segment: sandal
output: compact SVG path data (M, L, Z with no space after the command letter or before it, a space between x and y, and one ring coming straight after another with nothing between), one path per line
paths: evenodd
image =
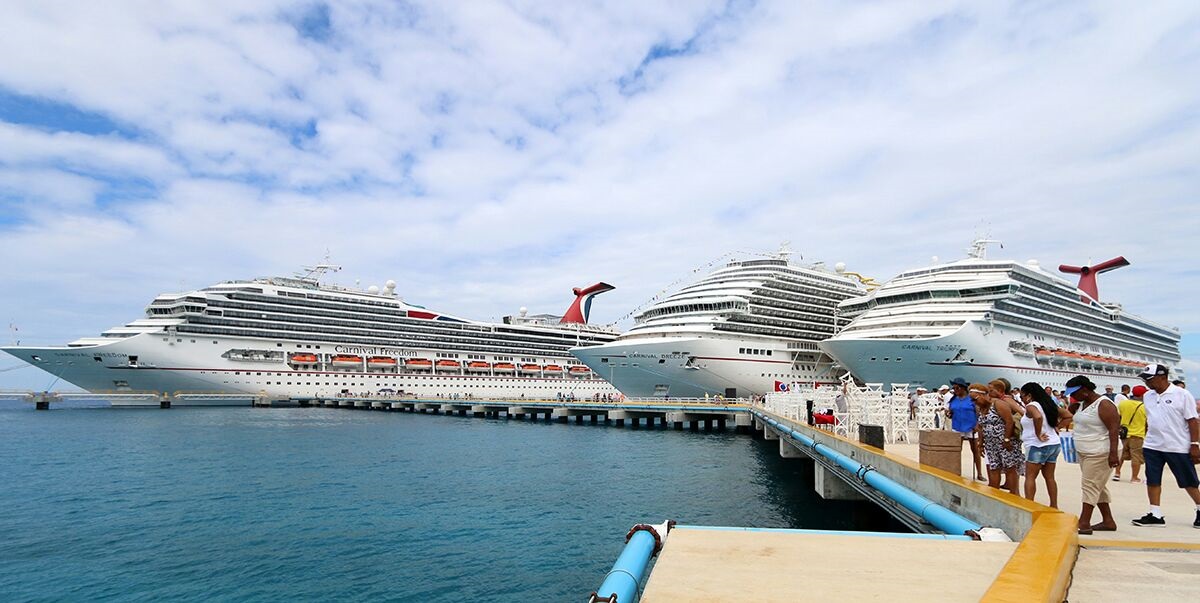
M1093 533L1093 529L1089 528L1079 528L1078 530L1078 534L1081 535L1092 535Z
M1112 532L1116 531L1116 527L1105 527L1101 524L1094 524L1090 527L1092 531L1099 531Z

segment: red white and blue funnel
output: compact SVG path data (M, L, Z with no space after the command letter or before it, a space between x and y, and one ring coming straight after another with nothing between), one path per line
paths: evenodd
M1077 267L1063 264L1059 266L1059 270L1064 273L1080 275L1078 289L1084 292L1092 300L1099 301L1097 276L1102 273L1126 266L1130 264L1122 255L1107 261L1091 266ZM1082 303L1089 303L1089 299L1081 297Z
M560 320L560 324L587 324L592 300L597 295L616 288L604 282L600 282L584 289L573 288L576 299Z

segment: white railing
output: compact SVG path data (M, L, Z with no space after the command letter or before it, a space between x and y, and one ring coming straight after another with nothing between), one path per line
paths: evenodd
M780 416L801 422L806 421L808 402L812 400L814 412L832 411L834 422L831 430L838 435L854 437L860 424L878 425L884 427L885 439L888 443L911 442L913 438L912 430L927 430L941 428L944 405L938 393L923 394L918 398L914 409L908 384L895 384L887 391L878 382L860 387L850 384L846 385L844 394L836 388L796 389L791 391L767 394L762 405L765 409ZM841 395L845 410L840 409L837 399Z

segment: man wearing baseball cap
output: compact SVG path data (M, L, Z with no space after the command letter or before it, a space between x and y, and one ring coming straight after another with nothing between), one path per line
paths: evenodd
M1131 522L1138 527L1161 527L1165 525L1165 519L1161 510L1162 475L1164 467L1169 467L1179 486L1187 492L1196 506L1196 514L1193 527L1200 529L1200 482L1194 465L1200 462L1200 419L1194 398L1185 390L1170 383L1167 368L1162 365L1154 364L1146 367L1139 376L1148 388L1143 397L1147 419L1147 429L1143 451L1146 467L1146 482L1150 509L1146 515Z
M1128 396L1120 400L1117 405L1121 418L1121 425L1124 429L1123 443L1120 460L1114 476L1114 481L1120 481L1120 476L1125 461L1131 461L1132 468L1131 483L1143 483L1139 477L1141 468L1144 463L1143 450L1143 445L1146 432L1146 414L1143 397L1149 389L1141 384L1131 389ZM1122 386L1123 392L1128 390L1128 386Z

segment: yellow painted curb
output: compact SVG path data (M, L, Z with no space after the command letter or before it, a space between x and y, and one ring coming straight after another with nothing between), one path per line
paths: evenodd
M1200 543L1189 543L1166 541L1131 541L1095 539L1089 538L1080 540L1080 547L1087 549L1118 549L1172 551L1200 551Z
M1033 527L1021 542L981 601L989 602L1032 602L1061 603L1066 597L1079 546L1077 517L1064 513L1042 513L1035 519ZM1054 568L1054 572L1047 572L1047 568Z
M822 436L844 442L914 470L935 476L946 482L957 485L1032 515L1032 526L981 600L989 602L1035 602L1060 603L1065 600L1080 546L1077 517L958 475L947 472L860 442L767 413L777 420L808 432L813 436ZM1085 544L1098 547L1111 541L1116 545L1128 545L1112 541L1088 540ZM1146 543L1162 548L1173 543Z
M1026 499L1022 496L1014 495L1006 491L997 489L968 478L920 463L909 458L888 452L887 450L878 448L801 423L763 411L777 420L798 429L805 430L812 437L820 436L827 437L852 445L870 453L878 455L898 464L939 478L943 480L968 489L977 494L1002 502L1008 505L1033 514L1049 512L1058 513L1052 508Z

